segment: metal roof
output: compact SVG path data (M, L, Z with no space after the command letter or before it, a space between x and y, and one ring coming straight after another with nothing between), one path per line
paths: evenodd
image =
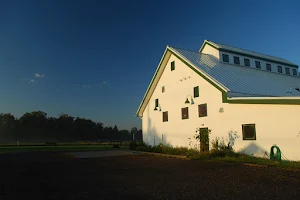
M169 47L173 51L190 62L192 64L200 69L204 73L230 90L227 94L230 97L243 97L247 96L258 97L300 97L300 92L295 89L300 87L300 77L291 76L262 70L258 69L222 63L215 57L211 55L201 53L192 51Z
M205 45L207 43L222 51L227 51L235 53L247 55L264 59L270 60L276 62L283 63L281 64L294 65L292 66L298 67L298 65L294 63L288 61L288 60L280 58L267 55L259 53L253 52L254 51L245 50L240 48L234 47L228 45L222 44L207 40L205 40L201 48L202 50L203 45Z

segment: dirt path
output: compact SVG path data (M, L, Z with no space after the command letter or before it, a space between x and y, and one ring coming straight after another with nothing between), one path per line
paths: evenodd
M11 199L78 199L180 199L274 199L300 199L300 171L292 171L280 169L226 163L194 161L179 159L149 156L126 156L78 159L58 153L37 153L8 154L0 155L0 200Z

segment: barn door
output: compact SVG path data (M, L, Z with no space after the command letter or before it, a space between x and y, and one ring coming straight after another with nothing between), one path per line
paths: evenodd
M208 152L209 150L209 133L208 128L200 128L200 151L203 152Z

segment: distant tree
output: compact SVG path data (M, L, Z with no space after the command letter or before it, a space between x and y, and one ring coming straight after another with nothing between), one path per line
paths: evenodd
M16 121L15 117L11 114L9 113L5 113L7 114L0 114L0 140L11 140L13 138L15 130L16 130Z

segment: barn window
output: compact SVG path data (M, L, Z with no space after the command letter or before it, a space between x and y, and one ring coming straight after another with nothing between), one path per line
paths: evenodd
M234 57L234 64L238 64L239 65L240 64L240 60L239 57L235 56Z
M202 104L198 105L198 107L199 117L203 117L207 116L207 104Z
M171 71L175 70L175 61L172 61L171 64Z
M246 66L250 66L250 60L246 58L244 58L244 65Z
M256 140L256 131L255 124L243 124L242 127L243 136L243 140Z
M293 71L293 75L296 76L297 76L297 70L295 69L291 70Z
M159 100L157 99L155 99L155 107L156 109L159 105Z
M278 66L278 72L281 73L282 73L282 66Z
M261 65L259 61L255 61L256 68L261 69Z
M186 108L182 108L182 119L188 119L189 118L188 107L184 107Z
M271 71L271 64L267 63L266 64L266 70Z
M226 54L222 54L223 60L223 62L229 62L229 56Z
M164 111L166 112L163 112L163 122L168 122L168 111Z
M199 86L195 86L197 87L194 87L194 98L199 97Z

